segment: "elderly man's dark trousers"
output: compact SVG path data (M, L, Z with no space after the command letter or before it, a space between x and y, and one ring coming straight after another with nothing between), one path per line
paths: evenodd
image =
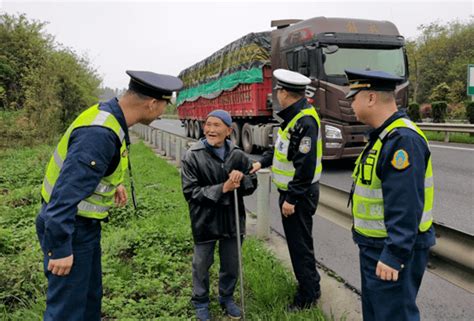
M377 248L359 245L361 276L362 300L363 317L364 321L420 321L420 315L416 302L416 298L428 260L429 254L429 249L415 249L412 254L411 258L406 262L403 269L399 273L397 282L380 280L376 275L376 266L382 250L381 248Z
M213 241L194 245L194 252L192 266L193 287L192 300L193 305L197 308L208 306L209 302L209 270L214 261L214 250L217 242L219 243L219 255L220 259L219 280L219 302L225 302L233 299L233 295L236 283L238 279L239 268L236 238L229 238L216 241Z
M101 314L102 283L100 238L101 236L101 223L96 220L81 218L76 219L75 228L72 241L73 255L73 266L68 276L56 276L47 270L49 259L47 253L48 249L43 248L44 228L45 220L41 214L37 217L36 224L37 232L40 243L44 253L44 269L48 282L46 309L44 316L44 321L100 321Z
M282 216L282 222L288 246L293 269L299 285L295 303L302 304L309 304L314 302L320 296L320 276L316 268L316 264L312 234L313 220L313 216L316 210L319 197L319 185L313 184L308 194L302 199L298 201L295 207L295 213L287 217ZM285 192L280 191L279 204L281 208L285 199Z

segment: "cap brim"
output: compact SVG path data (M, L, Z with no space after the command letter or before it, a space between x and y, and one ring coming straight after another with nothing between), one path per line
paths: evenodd
M360 90L361 92L361 89L353 89L355 90L350 90L348 94L344 97L347 99L354 97Z

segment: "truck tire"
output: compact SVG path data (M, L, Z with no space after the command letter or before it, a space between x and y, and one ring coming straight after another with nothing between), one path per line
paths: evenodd
M189 120L185 120L184 123L185 136L188 137L190 137L190 133L189 126L190 128Z
M202 126L200 121L199 120L195 120L194 123L194 138L197 139L201 138L203 134L202 130Z
M233 130L231 134L230 138L234 145L239 146L241 146L241 131L242 127L241 123L236 122L232 122L232 124L231 126Z
M194 138L194 124L193 120L188 120L189 138Z
M247 123L245 123L242 128L242 147L245 152L249 154L253 153L254 147L253 140L253 136L251 125Z

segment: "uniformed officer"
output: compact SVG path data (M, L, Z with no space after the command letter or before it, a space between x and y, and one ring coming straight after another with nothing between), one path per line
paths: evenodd
M273 74L277 81L275 89L278 101L282 109L277 115L283 120L278 132L278 137L273 151L265 152L261 161L255 163L253 171L272 165L272 173L273 181L280 193L279 204L281 210L282 220L294 272L299 284L293 303L288 306L289 311L308 308L315 304L321 294L320 287L320 276L316 268L312 233L313 219L319 199L319 180L322 169L321 161L322 153L320 122L318 115L314 107L308 103L305 97L306 86L310 83L310 79L296 72L282 69L276 69Z
M407 116L404 112L398 111L394 94L395 87L404 79L381 71L369 71L345 70L350 84L350 91L346 97L352 99L352 107L358 120L374 128L370 133L368 144L357 160L353 175L354 182L351 194L353 220L353 238L360 248L360 260L363 316L365 321L405 321L420 320L419 311L416 305L416 298L428 260L428 249L435 244L432 213L434 186L430 151L428 141L423 133Z
M43 320L101 320L102 283L100 238L101 232L101 221L107 220L109 208L113 205L122 206L127 203L127 195L122 182L128 166L128 147L129 143L128 128L137 123L149 124L163 113L173 92L182 88L182 81L175 77L142 71L126 71L131 78L128 91L119 99L115 98L95 105L86 110L75 119L61 139L48 164L41 191L42 199L42 207L36 221L37 234L44 254L44 269L48 282L46 309Z

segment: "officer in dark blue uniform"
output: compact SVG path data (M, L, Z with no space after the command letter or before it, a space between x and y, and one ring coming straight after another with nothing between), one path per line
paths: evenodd
M309 104L305 96L306 85L310 84L310 79L298 73L282 69L278 69L273 72L277 81L276 94L282 110L277 114L282 120L277 145L288 146L279 151L271 150L264 153L260 162L254 163L252 173L261 168L272 166L273 180L277 187L280 195L279 201L282 217L282 221L294 272L298 282L298 289L293 301L288 307L289 312L309 308L316 304L321 295L320 284L320 276L316 268L316 264L312 233L313 219L319 199L319 179L321 172L321 159L322 149L319 122L319 118L313 106ZM285 173L279 177L290 180L287 184L280 184L276 178L275 172ZM287 156L281 159L287 164L276 170L282 163L278 161L278 154ZM282 170L292 168L292 174L286 173Z
M433 182L431 163L431 155L428 143L424 135L414 123L410 121L404 112L398 111L394 95L395 88L403 79L381 71L368 71L346 70L351 89L346 98L352 99L352 107L359 121L369 125L373 128L369 135L369 142L357 161L353 176L354 182L351 194L352 210L354 218L353 238L360 248L360 259L363 317L365 321L411 321L420 320L419 311L416 305L416 298L428 260L428 249L435 244L435 234L432 226Z
M128 91L119 99L115 98L90 108L99 108L92 111L98 115L93 122L82 114L73 122L80 124L71 132L66 132L68 139L62 147L67 150L65 159L60 161L60 171L50 192L42 191L43 201L41 209L36 221L37 234L44 254L44 271L48 280L47 303L44 320L77 320L92 321L101 319L101 309L102 287L100 238L101 234L101 219L92 218L96 214L87 207L80 207L83 201L94 196L104 177L110 177L122 163L122 158L128 158L123 139L129 145L128 127L138 123L148 124L162 114L171 97L172 92L182 87L182 82L176 77L141 71L126 71L131 78ZM121 185L112 185L110 201L118 206L126 205L127 200L125 188ZM53 167L58 163L56 151L50 162L54 162ZM115 131L102 124L115 123ZM99 213L107 221L107 212ZM96 208L104 210L104 207L97 206Z

